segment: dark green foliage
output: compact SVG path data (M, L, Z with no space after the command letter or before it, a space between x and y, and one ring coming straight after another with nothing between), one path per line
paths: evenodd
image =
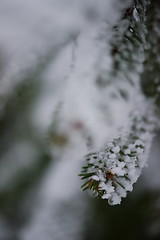
M145 50L145 51L144 71L141 77L141 83L142 89L144 93L147 97L152 98L157 105L160 106L160 2L155 0L152 0L147 10L147 19L146 23L147 31L146 40L147 44Z

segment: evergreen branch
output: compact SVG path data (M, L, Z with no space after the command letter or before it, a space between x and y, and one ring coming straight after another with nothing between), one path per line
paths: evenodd
M151 142L154 135L154 131L157 124L156 118L152 117L153 113L150 112L141 114L140 112L137 112L136 116L133 117L132 124L130 128L129 132L124 135L123 130L118 137L107 143L104 148L100 151L96 153L92 153L86 156L86 165L82 169L81 178L86 180L82 186L82 190L90 189L95 196L99 196L103 199L108 199L108 203L112 205L120 204L121 198L126 197L127 191L132 191L133 185L137 180L140 175L141 171L144 166L146 162L146 155L150 147Z
M120 204L121 198L126 196L127 191L132 191L133 185L137 180L141 173L141 171L145 164L147 157L146 155L150 147L154 132L158 125L156 114L156 110L146 99L139 104L145 109L134 109L136 113L132 114L132 119L130 128L128 133L124 133L124 129L119 136L106 144L106 146L100 151L96 153L92 153L86 156L86 164L82 169L80 176L87 181L82 186L82 190L90 189L94 195L99 196L103 199L108 199L110 205ZM123 80L129 80L129 83L133 86L140 86L140 81L136 82L132 79L132 72L139 75L139 64L142 70L143 68L143 59L146 55L144 54L147 45L147 41L146 18L147 20L146 10L149 2L137 0L131 8L126 10L119 24L114 27L115 34L111 43L112 48L113 66L111 75L115 78L115 77L123 76ZM128 94L125 89L120 89L122 96L126 101ZM144 93L145 91L144 85L142 86ZM148 85L146 81L146 90ZM146 110L150 107L150 111ZM148 106L146 107L145 100ZM153 95L155 96L155 91Z

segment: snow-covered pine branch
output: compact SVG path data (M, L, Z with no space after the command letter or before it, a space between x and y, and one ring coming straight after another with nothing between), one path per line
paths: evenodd
M156 114L157 110L154 106L153 102L150 102L141 95L143 95L139 87L142 82L148 90L148 83L142 73L146 67L143 61L146 56L147 38L148 33L146 27L147 20L146 11L149 1L135 1L133 5L130 8L126 9L120 22L114 28L114 37L111 43L112 49L113 65L111 77L113 77L112 82L116 79L121 80L123 88L120 91L123 98L127 101L132 93L133 89L131 91L124 85L123 81L129 82L135 90L136 98L141 98L140 102L135 101L135 106L130 113L130 127L126 130L125 125L116 137L106 143L104 147L99 151L89 153L86 157L87 164L82 169L80 176L85 181L82 187L83 190L90 189L95 196L99 195L103 199L108 199L110 205L120 204L121 198L126 196L126 191L132 191L133 185L137 180L141 173L142 168L145 166L148 152L154 135L154 132L158 125L157 117ZM150 78L149 82L153 80Z
M113 205L120 204L122 197L126 197L127 191L132 191L133 185L137 180L141 173L142 168L145 166L148 153L154 134L155 126L157 126L157 121L156 117L153 117L155 113L151 110L148 110L149 105L152 110L152 105L147 104L140 102L139 104L143 106L143 110L142 108L134 112L132 118L132 123L130 127L126 133L123 129L119 134L118 137L106 143L106 144L99 152L88 154L86 157L87 164L83 167L80 176L86 181L82 186L82 190L90 189L96 197L98 195L103 199L108 199L109 204Z

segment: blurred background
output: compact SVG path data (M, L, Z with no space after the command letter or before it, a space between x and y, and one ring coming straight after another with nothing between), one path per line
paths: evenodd
M134 239L145 240L160 240L160 167L159 154L160 134L158 134L153 143L148 162L148 167L144 169L142 174L132 193L117 206L109 206L106 201L93 198L80 190L81 183L78 176L82 164L80 160L85 150L82 140L86 141L88 145L91 144L90 133L92 129L84 130L82 122L89 118L88 109L92 109L92 105L85 106L85 97L92 92L90 88L84 94L82 90L83 105L78 105L79 109L84 107L87 114L79 120L78 116L83 116L83 109L77 113L75 104L70 110L74 112L72 128L68 130L74 135L68 149L64 149L68 141L67 135L55 133L57 126L56 114L59 109L60 100L65 95L66 81L70 72L74 66L76 39L80 31L88 31L94 24L98 27L103 10L107 11L108 21L118 18L115 8L119 9L122 3L117 6L115 1L100 1L56 0L11 0L0 0L0 138L0 240L107 240L122 239L130 240ZM70 119L66 114L61 116L62 128L64 127L63 122L65 115L67 124ZM96 126L91 135L103 130ZM75 101L77 91L67 103ZM83 61L87 54L84 50L82 57ZM123 104L119 103L118 107L123 109ZM91 128L95 126L90 120ZM78 88L84 88L82 83ZM68 93L74 93L74 88ZM101 121L99 116L96 121ZM99 136L99 141L104 142Z

